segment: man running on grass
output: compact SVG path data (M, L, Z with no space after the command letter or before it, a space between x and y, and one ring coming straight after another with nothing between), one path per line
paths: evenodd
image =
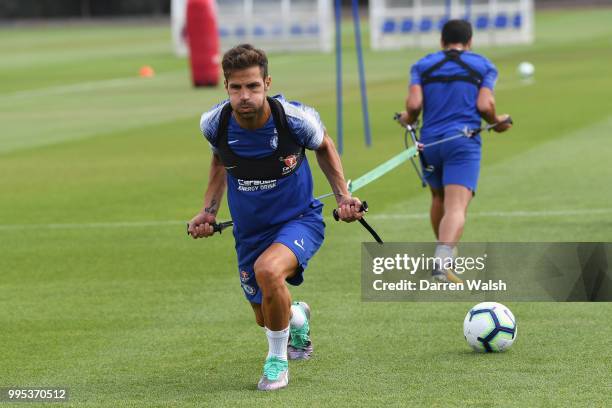
M469 22L462 20L450 20L443 26L441 39L442 51L427 55L412 66L409 92L406 102L406 111L401 114L399 121L404 126L415 123L423 109L423 123L420 142L424 145L456 135L466 129L480 128L481 118L490 124L505 121L509 116L496 114L493 91L497 76L497 69L488 59L470 51L472 42L472 28ZM462 282L451 268L444 267L444 260L454 258L456 243L460 240L464 227L468 205L476 190L480 170L481 150L481 140L478 136L460 138L423 149L421 155L424 179L430 187L432 195L430 214L433 230L438 242L435 255L437 262L432 274L435 279L447 282ZM493 129L498 132L504 132L511 127L511 123L501 123Z
M288 386L288 359L309 359L313 349L310 337L310 309L304 302L291 302L291 295L285 283L301 285L308 261L320 247L324 238L322 203L313 198L313 181L304 149L315 150L318 163L329 182L336 197L340 219L349 223L360 218L361 202L348 192L339 156L316 111L310 107L286 100L280 95L268 97L271 81L268 71L268 61L264 52L248 44L243 44L229 50L223 57L224 84L229 98L201 116L201 131L211 145L213 154L203 208L189 223L189 232L195 239L213 235L213 226L226 186L228 190L228 204L234 223L233 230L238 260L238 275L245 295L253 308L257 324L265 328L269 348L258 390L274 390Z

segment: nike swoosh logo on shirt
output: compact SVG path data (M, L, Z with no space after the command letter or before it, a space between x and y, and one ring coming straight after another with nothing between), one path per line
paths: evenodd
M228 140L228 144L232 144L237 142L240 140Z

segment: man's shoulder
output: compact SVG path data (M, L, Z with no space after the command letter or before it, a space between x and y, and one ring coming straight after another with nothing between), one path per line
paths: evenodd
M309 148L314 148L318 147L323 139L324 130L324 126L320 118L319 114L314 108L297 101L289 101L282 95L275 95L273 98L281 103L290 129L298 139L299 142Z
M427 64L437 62L443 59L444 59L445 55L443 51L437 51L428 54L421 58L418 62L423 64Z
M432 65L440 61L445 58L444 51L438 51L426 55L420 59L414 64L421 68L427 68ZM489 59L483 55L470 51L466 51L461 54L461 58L464 60L480 63L487 64L491 64Z
M484 67L491 65L493 65L491 61L488 58L481 54L476 53L471 51L467 51L462 55L462 59L467 63L477 64Z
M419 71L423 71L427 69L444 58L444 55L442 51L436 51L438 52L433 52L424 56L418 60L414 63L414 67Z
M210 143L215 144L217 136L217 131L219 124L223 108L229 103L229 100L224 100L209 110L203 113L200 120L200 128L202 133Z
M317 115L318 117L318 114L314 108L304 104L298 101L290 101L285 98L282 94L272 96L276 100L281 103L286 116L290 119L295 120L306 120L310 118L310 116Z
M280 102L284 110L289 126L292 128L305 126L312 127L323 127L318 112L312 107L304 104L298 101L290 101L286 99L281 95L277 95L273 97Z

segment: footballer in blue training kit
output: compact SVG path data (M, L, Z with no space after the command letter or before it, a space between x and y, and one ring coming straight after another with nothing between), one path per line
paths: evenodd
M238 277L245 296L253 308L257 324L265 328L269 347L258 389L268 391L286 387L288 383L288 359L309 359L313 351L313 344L310 338L310 308L306 302L293 302L286 283L300 285L309 260L323 244L325 226L322 215L322 203L313 197L313 179L304 149L314 150L320 167L330 184L338 205L337 214L342 221L351 222L361 218L361 202L349 193L339 156L316 111L303 104L286 100L282 95L267 96L271 85L266 54L247 43L234 47L225 53L222 62L226 88L229 98L202 115L200 126L203 134L210 144L213 155L203 208L189 223L188 230L193 238L203 238L213 235L217 212L226 189L233 226L238 263Z

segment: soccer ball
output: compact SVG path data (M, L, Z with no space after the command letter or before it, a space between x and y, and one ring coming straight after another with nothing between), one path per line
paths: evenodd
M491 302L483 302L473 307L467 314L464 320L464 335L468 343L475 351L484 352L497 352L506 350L512 345L517 335L517 327L515 318L511 311L505 306L499 303Z
M533 64L528 62L521 62L518 66L518 72L522 79L528 79L533 76L535 72L535 68Z

